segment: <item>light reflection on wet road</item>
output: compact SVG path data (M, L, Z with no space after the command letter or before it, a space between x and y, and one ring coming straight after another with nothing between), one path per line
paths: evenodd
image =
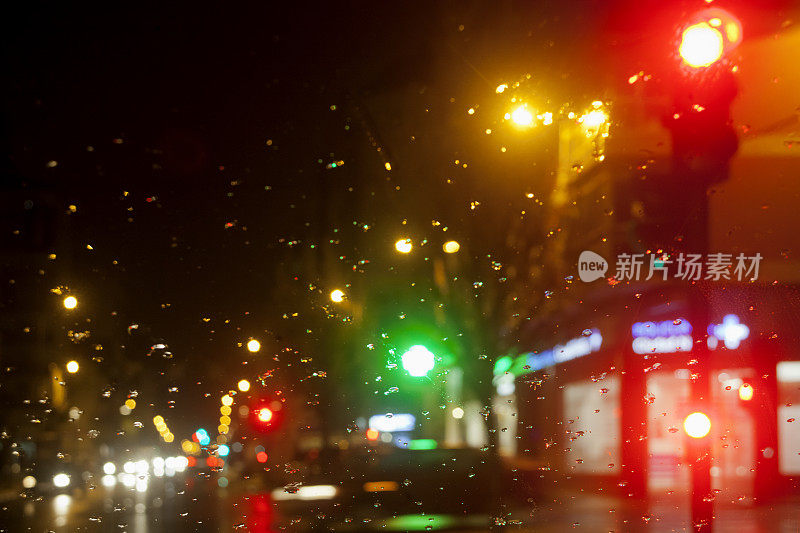
M299 520L282 517L274 507L267 492L242 493L235 490L220 490L209 480L196 479L184 487L179 480L152 483L145 493L119 486L69 494L51 495L28 499L19 498L3 503L0 518L0 531L54 531L123 531L131 533L146 533L192 531L250 531L255 532L319 530L310 523L311 513ZM614 496L576 495L560 497L550 504L538 503L526 508L517 507L509 512L506 530L531 532L594 531L656 532L690 531L687 510L681 499L657 503L645 510ZM714 532L757 533L786 533L800 531L800 506L795 502L784 502L770 507L724 507L718 510ZM373 520L338 524L335 530L435 530L462 531L464 524L440 515L398 517L390 521ZM487 531L487 527L477 526L482 521L472 519L470 531Z

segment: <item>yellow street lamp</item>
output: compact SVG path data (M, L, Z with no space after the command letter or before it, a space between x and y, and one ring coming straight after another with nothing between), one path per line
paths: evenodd
M251 353L255 353L259 351L261 347L260 343L259 341L255 339L250 339L247 344L247 348Z
M444 243L443 246L443 251L448 254L457 253L460 249L460 244L456 241L452 240Z
M74 360L70 360L66 365L66 369L68 373L74 374L78 372L79 370L79 363Z
M398 240L395 244L395 247L398 252L406 254L411 252L413 247L412 241L408 238Z
M335 303L340 303L344 300L345 296L345 294L342 290L338 289L334 289L330 294L330 299Z
M78 301L76 297L72 296L66 296L63 301L63 305L66 309L71 310L76 308L78 304Z
M524 127L530 127L533 123L534 118L532 113L527 109L525 105L520 105L511 113L510 118L516 125Z

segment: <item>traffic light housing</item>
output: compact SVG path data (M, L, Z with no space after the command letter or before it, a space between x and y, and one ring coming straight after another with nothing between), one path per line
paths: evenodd
M672 106L665 118L665 124L671 133L674 159L679 173L692 181L702 181L701 185L708 186L727 178L728 162L738 149L738 139L730 120L730 107L738 92L738 88L728 54L738 45L742 37L742 28L737 18L727 11L717 8L711 8L698 12L684 23L677 52L680 62L675 71L675 80L669 85L672 89Z

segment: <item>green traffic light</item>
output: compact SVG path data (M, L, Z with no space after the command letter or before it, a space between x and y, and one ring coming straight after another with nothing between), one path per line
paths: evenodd
M403 367L411 376L416 377L426 376L429 371L433 369L435 362L435 355L423 345L413 345L403 354L401 359Z

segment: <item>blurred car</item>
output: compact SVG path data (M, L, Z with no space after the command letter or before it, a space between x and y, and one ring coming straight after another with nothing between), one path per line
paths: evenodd
M322 454L313 462L298 470L297 475L283 487L274 490L271 495L280 515L295 528L325 528L333 530L370 530L375 529L397 531L486 528L491 525L498 510L500 467L492 454L475 449L437 449L413 450L390 447L370 447L336 453Z

